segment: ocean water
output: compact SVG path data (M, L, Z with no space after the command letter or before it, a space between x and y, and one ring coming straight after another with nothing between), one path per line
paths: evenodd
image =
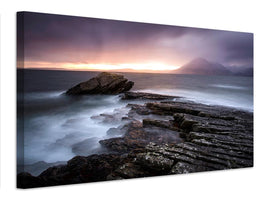
M127 101L120 101L119 95L96 95L76 97L71 97L63 95L64 91L80 82L87 80L97 75L99 72L82 72L60 71L32 70L18 70L18 110L23 111L18 114L18 141L24 140L24 152L18 152L19 163L30 164L40 161L51 162L64 161L68 160L77 155L89 155L95 153L102 153L106 151L98 144L99 140L114 137L106 133L108 129L123 125L120 118L128 112ZM253 77L225 76L182 75L167 74L122 73L130 80L136 82L131 91L138 91L170 95L182 97L182 101L192 101L212 105L222 105L248 111L253 112ZM109 114L117 117L119 119L112 122L103 123L97 116L102 113ZM21 77L25 77L22 83ZM143 103L145 102L139 101L135 103ZM22 145L17 149L22 149Z

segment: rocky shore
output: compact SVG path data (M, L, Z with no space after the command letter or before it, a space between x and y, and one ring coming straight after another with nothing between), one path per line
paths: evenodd
M134 92L126 92L121 95L121 101L129 101L127 117L120 119L126 122L124 126L110 129L109 133L116 133L122 136L99 141L101 145L109 150L110 154L103 154L86 156L77 156L68 161L66 165L63 165L51 167L44 171L38 176L34 176L26 172L18 174L17 179L18 188L27 188L70 184L101 181L145 177L160 175L180 174L196 172L251 167L253 166L253 113L243 111L225 107L207 105L180 101L180 97ZM146 104L136 104L136 100L146 100ZM104 122L106 117L112 118L112 116L102 115Z

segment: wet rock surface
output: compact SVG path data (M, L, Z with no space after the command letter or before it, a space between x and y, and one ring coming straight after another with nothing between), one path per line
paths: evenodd
M240 168L253 166L253 113L243 111L225 107L204 105L191 102L173 101L166 99L162 101L150 101L142 105L134 104L128 104L129 111L126 117L123 118L128 121L124 126L109 130L111 134L116 135L116 131L124 130L119 137L101 140L100 144L109 150L110 154L92 155L87 157L79 156L72 159L65 166L52 167L46 170L39 176L35 177L27 173L22 173L18 175L18 186L24 188L87 182L133 178L160 175L179 174L206 171ZM152 100L153 94L150 94Z
M66 93L68 95L73 95L94 94L117 94L122 93L128 91L133 87L134 83L135 82L129 81L122 75L114 73L102 72L97 76L87 81L80 83L77 85L69 89Z
M135 99L150 100L168 100L176 98L180 98L181 97L173 96L165 95L155 94L140 92L125 92L122 96L122 100L131 100Z

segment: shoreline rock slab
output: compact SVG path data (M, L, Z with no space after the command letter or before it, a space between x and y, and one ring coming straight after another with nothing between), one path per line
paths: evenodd
M121 100L137 100L135 99L144 100L171 100L177 98L181 98L181 97L166 95L156 94L141 92L125 92L122 96Z

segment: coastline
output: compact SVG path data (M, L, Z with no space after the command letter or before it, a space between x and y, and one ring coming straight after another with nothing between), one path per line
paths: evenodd
M110 152L109 154L98 154L87 156L77 156L68 161L66 165L55 166L47 169L38 176L33 176L26 172L18 174L17 178L18 188L28 188L101 181L134 178L160 175L179 174L206 171L229 169L253 166L253 113L231 108L219 106L211 106L193 102L173 101L173 98L180 98L175 96L161 95L147 93L129 92L125 92L121 97L121 101L127 100L130 110L126 117L121 118L127 122L123 127L114 128L109 132L121 132L121 137L115 137L100 141L100 144ZM131 100L137 100L139 99L146 100L146 104L131 104ZM103 115L103 120L107 119L112 120L112 116L107 115Z

